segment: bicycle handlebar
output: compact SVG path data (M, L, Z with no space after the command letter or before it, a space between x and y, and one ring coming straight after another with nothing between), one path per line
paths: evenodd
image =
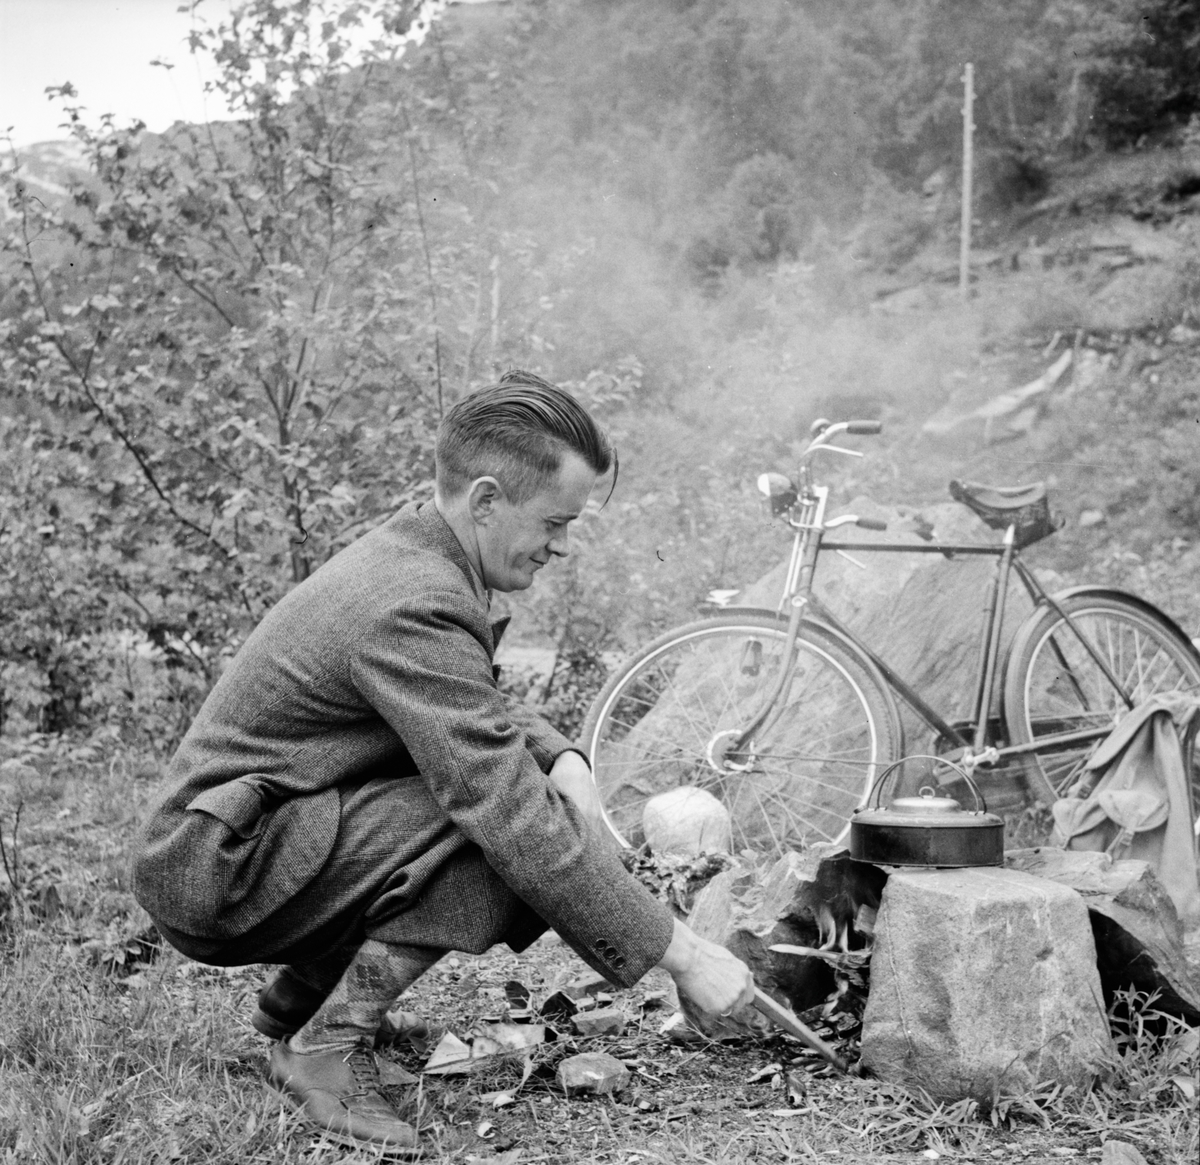
M882 431L882 422L877 420L857 420L846 423L845 433L852 435L879 435Z
M864 529L876 531L885 531L889 528L885 520L860 517L856 522L857 526Z

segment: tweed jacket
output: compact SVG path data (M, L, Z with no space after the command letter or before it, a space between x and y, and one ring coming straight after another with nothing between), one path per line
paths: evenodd
M671 938L672 916L624 868L615 852L592 834L575 807L545 776L556 756L574 746L538 717L500 694L493 673L494 636L484 593L456 537L432 503L410 505L331 559L278 603L251 634L213 689L170 763L166 782L138 833L133 866L134 893L150 914L185 934L230 937L247 932L316 878L337 840L340 813L339 783L368 775L423 782L464 840L478 845L491 866L518 897L616 983L631 984L661 959Z

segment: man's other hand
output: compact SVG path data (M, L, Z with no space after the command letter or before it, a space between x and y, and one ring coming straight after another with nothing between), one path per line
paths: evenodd
M670 973L680 994L699 1010L709 1015L727 1015L754 1002L754 980L749 967L725 948L700 937L676 919L672 940L659 965Z
M606 823L599 795L588 764L578 752L566 751L557 756L549 774L550 781L576 805L591 828L603 841L608 842L612 837ZM617 848L614 839L612 848Z

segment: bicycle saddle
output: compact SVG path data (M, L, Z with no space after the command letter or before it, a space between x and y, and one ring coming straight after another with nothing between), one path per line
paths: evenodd
M1024 486L1008 487L989 486L980 483L952 480L949 484L949 491L952 497L968 507L990 527L999 530L1015 527L1014 546L1019 549L1045 537L1061 526L1061 519L1051 515L1045 483L1039 482Z
M1046 485L1041 482L1023 486L1005 487L990 486L973 482L953 480L949 484L949 491L953 499L975 509L975 503L992 510L1017 510L1040 501L1046 498Z

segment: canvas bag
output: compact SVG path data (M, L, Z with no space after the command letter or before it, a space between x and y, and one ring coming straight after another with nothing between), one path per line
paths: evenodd
M1084 778L1071 796L1052 805L1055 828L1051 843L1068 849L1108 851L1115 859L1128 858L1149 862L1173 901L1182 921L1193 926L1200 922L1200 896L1189 777L1193 739L1200 722L1200 700L1180 693L1167 693L1128 712L1087 762Z

